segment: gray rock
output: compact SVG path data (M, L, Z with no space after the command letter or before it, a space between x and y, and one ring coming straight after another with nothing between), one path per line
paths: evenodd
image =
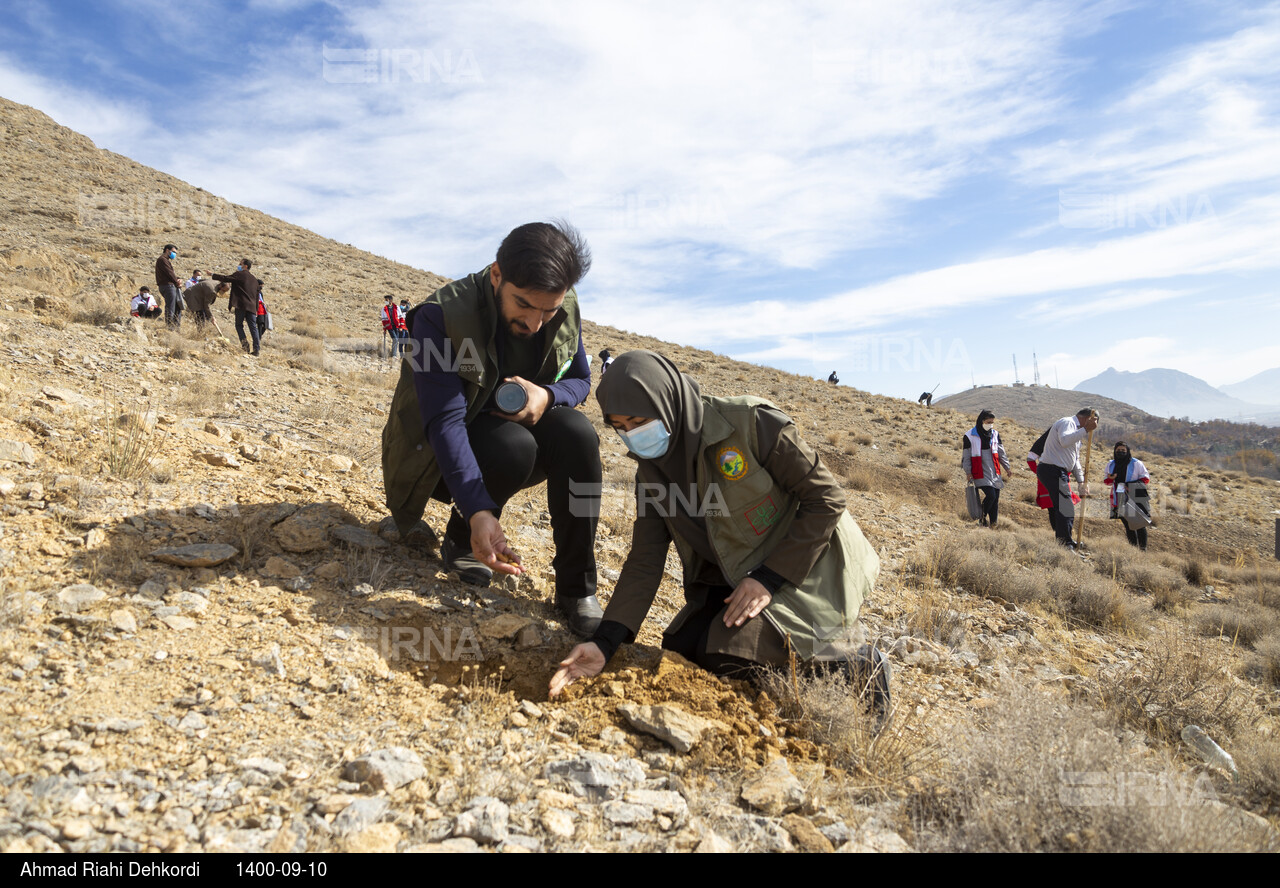
M202 613L206 611L209 605L209 601L204 597L193 591L183 591L173 598L173 603L184 610L197 613Z
M91 584L76 584L63 588L56 596L59 609L68 613L75 613L89 608L94 604L107 598L107 594Z
M283 662L281 649L279 643L273 643L270 649L263 655L253 660L253 664L263 669L268 673L284 678L287 674L286 668Z
M204 717L196 712L189 712L179 721L177 726L179 730L193 732L207 729L208 725Z
M179 547L157 549L150 553L151 557L162 562L183 567L213 567L224 563L240 553L236 547L223 543L208 543L206 544L195 544Z
M375 789L389 792L426 775L426 769L417 753L405 747L390 747L365 754L348 763L344 772L346 778L357 783L366 784Z
M745 780L741 792L741 798L752 807L769 816L778 816L796 809L804 803L806 795L802 784L791 772L785 759L779 757L772 760Z
M195 620L185 616L175 614L160 617L160 620L171 629L178 632L187 631L194 628L198 625Z
M109 732L120 733L129 733L143 726L144 722L139 720L117 717L93 722L80 722L79 727L101 733Z
M282 776L286 771L286 766L278 761L264 757L251 757L237 761L237 766L246 772L255 771L273 779Z
M389 800L384 797L374 797L357 799L341 811L335 818L333 825L334 831L341 835L348 835L356 833L378 821L389 808L390 804Z
M159 578L153 577L145 581L138 589L138 595L148 599L159 600L163 598L167 590L167 586L164 581Z
M681 821L688 813L688 806L684 798L680 793L668 790L654 790L638 789L627 791L624 796L625 802L650 808L656 812Z
M903 853L910 852L911 848L899 834L892 830L880 828L861 829L852 839L838 848L836 853Z
M618 706L618 711L624 715L632 726L638 730L656 737L670 745L680 753L690 752L707 731L724 730L725 726L718 722L693 715L673 704L660 704L651 706L624 702Z
M73 780L56 775L37 780L30 788L31 798L36 807L54 812L68 811L74 813L86 813L92 808L93 802L85 789Z
M572 758L547 763L543 771L548 779L561 778L575 795L599 801L615 797L627 788L642 782L645 777L644 768L637 760L629 758L617 758L603 753L584 751Z
M384 539L362 527L347 525L342 525L332 529L330 533L333 538L357 548L371 550L389 548L389 543Z
M453 837L470 838L482 844L497 844L506 840L508 836L509 807L495 797L481 796L471 800L466 810L455 819Z
M0 439L0 461L4 461L32 465L35 461L35 453L27 443Z
M614 825L631 825L649 822L655 816L652 808L642 805L614 800L605 802L601 806L601 813L605 820Z

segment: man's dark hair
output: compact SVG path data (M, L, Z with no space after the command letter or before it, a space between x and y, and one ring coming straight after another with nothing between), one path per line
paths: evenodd
M1090 407L1085 407L1077 411L1076 416L1082 417L1086 417L1092 416L1096 412L1094 408Z
M241 263L246 271L252 268L252 261L246 258L241 260Z
M508 234L499 247L496 260L503 280L519 288L548 293L561 293L575 286L589 271L592 259L589 247L578 230L563 220L556 220L552 223L530 223L517 227Z
M149 287L143 285L140 289L140 293L150 293Z
M172 250L176 250L176 246L172 244L165 244L161 251L166 253Z

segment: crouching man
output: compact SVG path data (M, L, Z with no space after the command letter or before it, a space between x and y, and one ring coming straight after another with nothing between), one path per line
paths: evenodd
M408 313L409 342L382 441L384 479L388 508L403 535L421 519L429 499L454 503L441 547L442 564L469 584L488 585L493 573L523 573L520 557L510 547L500 519L504 505L517 492L545 481L555 550L556 605L573 631L589 637L599 625L594 549L601 477L598 437L590 420L577 409L590 392L590 371L581 336L581 321L574 286L590 269L590 251L579 233L564 222L523 224L505 237L493 262L479 272L442 287Z

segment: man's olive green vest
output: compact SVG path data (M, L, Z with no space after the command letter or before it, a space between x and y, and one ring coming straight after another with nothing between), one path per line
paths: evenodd
M720 506L720 515L708 509L704 516L710 541L727 581L735 586L752 570L763 563L788 532L799 508L797 499L780 488L760 462L756 428L756 409L771 403L755 397L705 398L700 457L695 471L699 503ZM827 644L840 640L857 619L862 601L872 591L879 572L879 557L847 510L842 514L826 548L799 588L787 582L778 590L763 614L789 641L800 659L835 657ZM672 532L687 577L697 576L701 561L690 545ZM709 489L716 484L719 497Z
M481 271L440 288L425 301L441 305L446 333L446 355L416 354L411 350L402 360L400 375L382 437L382 457L387 506L401 532L407 532L423 515L427 503L439 483L442 474L427 437L413 379L414 367L454 367L462 381L466 405L465 423L469 425L481 411L500 380L496 346L499 311L487 267ZM543 328L546 345L538 373L531 381L545 386L557 380L569 366L578 348L581 328L575 290L569 289L561 308Z

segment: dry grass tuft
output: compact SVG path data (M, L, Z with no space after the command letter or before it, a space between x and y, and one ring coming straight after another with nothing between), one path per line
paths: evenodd
M859 467L853 469L846 474L845 479L845 486L850 489L861 491L868 491L873 488L875 481L875 476L871 471L865 468Z
M851 787L855 800L874 801L902 794L909 785L923 775L937 770L942 751L916 720L914 700L895 699L893 709L882 729L877 730L875 716L870 712L869 701L853 693L848 683L838 675L792 675L770 671L762 681L765 694L777 701L782 713L796 720L794 732L828 749L833 763L855 774L856 785Z
M926 461L934 462L940 460L940 454L935 448L924 445L914 445L907 450L908 456Z
M922 850L1023 852L1054 851L1123 852L1257 850L1258 837L1241 826L1240 820L1221 808L1199 803L1216 797L1210 780L1179 774L1168 761L1161 767L1122 746L1115 732L1095 723L1095 716L1081 705L1059 702L1029 689L1004 687L981 725L964 729L947 746L948 771L931 792L912 799L918 843ZM1124 791L1137 784L1144 792Z
M149 425L147 419L147 409L119 414L109 404L107 415L104 458L109 472L113 477L129 481L139 480L154 474L156 467L152 453L161 450L158 436Z
M1141 660L1115 671L1099 675L1097 685L1098 703L1125 722L1167 742L1175 742L1186 725L1197 724L1214 736L1231 735L1242 720L1244 703L1229 675L1225 658L1202 641L1170 633L1159 636Z
M1198 615L1197 624L1203 634L1223 637L1232 641L1252 646L1264 637L1280 631L1280 613L1255 601L1238 599L1228 603L1210 606Z

